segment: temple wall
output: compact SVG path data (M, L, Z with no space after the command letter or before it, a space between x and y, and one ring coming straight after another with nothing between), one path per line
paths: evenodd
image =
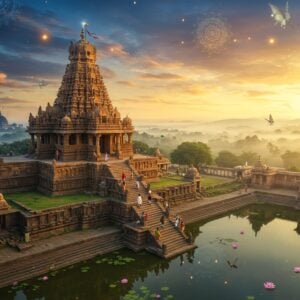
M37 186L39 182L39 166L38 162L33 161L25 162L13 162L5 163L0 158L0 192L3 193L15 192L24 191L34 190Z
M237 169L235 168L227 168L215 166L213 166L207 165L209 166L205 166L201 167L201 173L204 174L208 175L215 176L230 178L236 178L237 174ZM249 167L243 167L243 169L241 169L242 173L242 176L245 178L251 177L251 173L252 167L248 166Z
M28 234L31 240L35 240L67 232L83 229L96 228L109 222L110 204L106 201L90 201L92 202L81 203L77 205L68 205L53 209L45 210L41 212L36 212L33 214L26 214L20 213L20 229L23 234Z
M144 177L145 179L154 178L158 177L158 167L157 158L155 157L147 157L143 158L138 158L130 159L129 162L130 166L135 169L138 173Z
M270 188L279 188L295 190L299 190L300 184L300 173L297 172L279 171L278 172L274 171L274 172L270 174L261 172L254 172L252 175L251 180L251 184L253 187Z
M157 194L164 200L166 200L175 205L181 202L189 201L198 199L197 198L196 193L196 184L192 182L188 182L188 183L170 187L154 190L153 192Z
M16 212L10 216L11 224L5 229L9 230L17 226L24 237L26 234L30 241L49 237L51 236L73 231L100 227L104 225L113 224L123 224L134 220L134 214L131 206L117 202L105 200L91 201L83 203L68 205L36 212L22 206L22 212Z

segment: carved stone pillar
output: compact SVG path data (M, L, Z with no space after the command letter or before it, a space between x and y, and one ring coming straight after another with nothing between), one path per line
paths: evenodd
M64 146L68 146L69 144L69 134L64 134L63 137L63 144Z
M113 152L113 135L109 135L109 153L112 154Z
M128 133L128 143L131 144L132 144L132 133Z
M33 153L35 152L35 139L34 134L31 134L31 147L30 152Z
M90 133L88 136L88 145L91 146L93 145L93 137Z
M37 142L36 153L37 157L40 153L41 139L41 134L37 134L36 137L37 135Z
M121 142L122 134L118 134L117 137L117 154L119 159L123 159L122 158Z
M96 134L96 154L99 155L101 154L100 143L101 134Z

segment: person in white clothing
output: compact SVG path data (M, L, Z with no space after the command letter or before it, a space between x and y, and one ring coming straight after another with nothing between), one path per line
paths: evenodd
M140 188L140 184L139 180L136 180L136 186L139 191Z
M141 206L143 201L142 198L141 194L139 194L137 198L137 206L140 207Z

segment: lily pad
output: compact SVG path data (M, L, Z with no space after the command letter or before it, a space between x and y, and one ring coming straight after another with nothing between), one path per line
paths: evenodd
M168 291L169 289L169 287L162 287L161 290L164 291Z
M112 288L116 288L118 286L115 284L110 284L109 287Z

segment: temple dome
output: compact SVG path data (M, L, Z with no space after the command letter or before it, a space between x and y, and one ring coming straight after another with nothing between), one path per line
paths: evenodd
M62 119L61 122L62 120L62 124L66 125L72 123L71 118L69 116L65 115Z
M0 110L0 129L6 129L8 126L8 122L6 118L6 117L3 116Z
M122 122L124 126L131 126L132 125L132 121L127 115L123 120L123 122Z

